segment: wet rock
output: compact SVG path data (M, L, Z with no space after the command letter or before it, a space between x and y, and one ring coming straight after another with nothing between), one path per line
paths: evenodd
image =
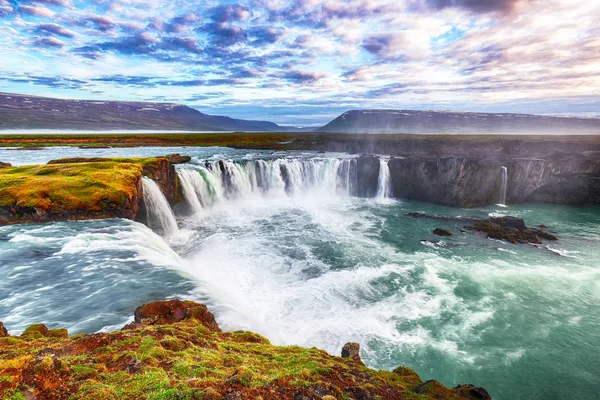
M172 164L182 164L187 163L191 161L191 157L189 156L183 156L177 153L173 154L170 154L166 156Z
M471 384L462 384L464 385L459 385L454 388L457 392L463 396L468 399L477 400L491 400L491 396L489 394L484 388L480 387L476 387Z
M454 235L449 231L441 228L435 228L432 233L438 236L450 236Z
M511 216L504 216L502 217L493 217L489 219L490 222L505 227L514 228L519 230L523 230L527 229L523 219Z
M351 342L349 342L344 345L342 349L341 356L343 358L350 358L357 362L361 363L362 365L362 361L360 357L360 347L359 343Z
M534 228L528 228L522 219L510 216L492 218L485 220L481 220L470 226L464 228L481 232L486 234L488 238L506 241L514 244L518 243L541 244L543 239L550 240L558 240L557 237L542 230Z
M209 312L206 306L190 301L182 301L177 298L172 300L151 302L143 305L137 308L134 313L134 323L145 325L162 325L171 324L190 319L197 320L210 330L214 332L221 332L220 328L216 322L213 314Z
M0 161L0 169L3 168L9 168L13 166L9 163L3 162Z
M0 337L8 337L9 335L8 331L7 330L1 321L0 322Z

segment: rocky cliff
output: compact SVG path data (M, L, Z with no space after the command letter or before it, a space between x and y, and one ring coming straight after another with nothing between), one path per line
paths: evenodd
M360 348L355 342L345 345L339 358L315 348L272 346L266 338L251 332L222 332L214 317L204 305L176 299L149 303L135 309L134 322L117 332L75 335L70 337L65 329L49 329L43 324L32 325L19 336L10 336L0 321L0 398L52 400L68 399L111 399L248 400L252 399L275 400L335 400L458 399L489 400L490 396L485 389L471 385L459 385L451 389L434 380L422 381L417 373L404 366L391 371L379 371L366 368L360 358Z
M182 161L173 155L171 158L165 157L134 159L77 158L54 160L45 165L0 168L0 224L112 218L125 218L135 220L143 211L143 195L142 176L147 176L155 181L167 199L174 205L180 198L177 177L172 161Z

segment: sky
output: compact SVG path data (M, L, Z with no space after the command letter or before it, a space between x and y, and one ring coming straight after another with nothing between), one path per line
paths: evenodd
M263 119L286 125L319 126L349 109L384 108L536 113L541 114L600 114L600 0L267 0L207 1L157 0L0 0L0 91L64 98L174 102L185 104L206 113L250 119Z

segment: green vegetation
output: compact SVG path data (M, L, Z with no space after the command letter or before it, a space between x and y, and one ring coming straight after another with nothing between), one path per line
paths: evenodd
M129 163L110 161L99 162L47 165L39 165L0 169L0 206L9 206L34 207L45 211L81 209L94 212L100 212L104 210L107 204L117 208L125 204L127 200L131 201L136 194L136 183L142 173L142 165L135 163Z
M471 398L466 388L449 389L438 383L424 385L417 374L404 366L393 372L368 369L358 359L334 357L319 349L293 346L273 346L265 337L249 332L220 332L217 327L195 317L188 317L184 320L167 325L137 325L118 332L88 335L78 335L67 338L23 334L19 341L0 340L0 398L35 395L38 399L210 399L223 399L225 394L238 393L240 399L294 399L298 395L305 395L307 399L342 399L357 398L355 394L363 393L374 399L431 399L435 398L458 399ZM44 329L37 326L29 331L44 333ZM420 387L426 389L420 394Z

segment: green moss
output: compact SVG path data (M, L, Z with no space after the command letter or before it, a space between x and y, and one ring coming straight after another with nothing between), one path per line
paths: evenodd
M249 332L211 332L194 319L168 326L149 326L97 336L63 338L59 339L46 337L19 339L13 343L7 340L0 340L0 398L22 395L14 388L24 372L41 376L54 369L58 358L62 384L70 389L71 399L204 399L222 399L222 394L231 387L236 391L246 391L245 398L258 398L261 392L275 390L283 386L284 393L290 394L316 386L330 387L335 398L344 398L346 392L358 388L372 394L372 399L388 392L399 398L426 400L436 398L459 399L457 392L437 384L430 384L419 388L419 393L414 392L421 382L417 374L404 366L392 372L371 370L352 360L334 357L319 349L294 346L273 346L262 336ZM53 355L40 358L36 355L42 349ZM31 371L31 358L36 356L36 371Z
M101 212L105 209L107 204L116 208L124 206L124 199L131 200L137 193L136 183L142 173L142 166L138 164L132 164L117 162L95 162L91 163L83 163L29 166L0 169L0 206L9 206L34 207L45 211L82 210L96 212Z

